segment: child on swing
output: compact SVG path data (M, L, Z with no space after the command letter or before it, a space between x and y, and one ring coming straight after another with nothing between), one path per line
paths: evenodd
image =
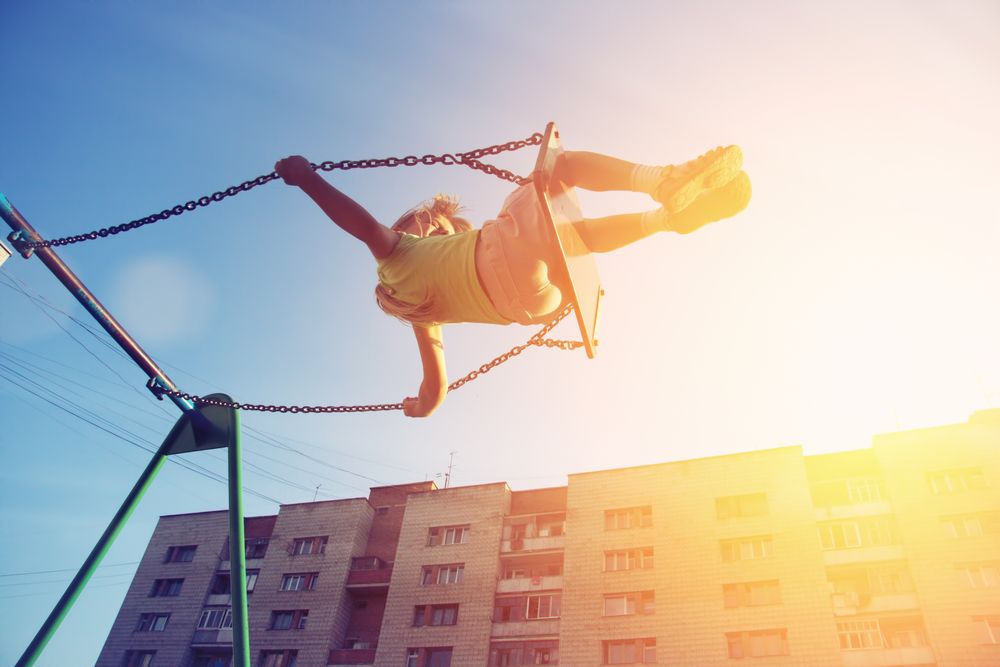
M379 306L387 313L412 324L423 368L423 380L416 396L403 399L403 414L412 417L427 417L441 405L448 391L441 324L462 322L532 324L547 321L564 306L563 288L550 282L549 269L557 259L555 241L549 237L534 187L530 183L518 188L506 199L496 220L489 220L477 231L459 212L457 200L440 195L404 213L390 228L382 224L357 203L328 183L302 156L292 156L279 161L274 168L286 184L299 187L343 230L365 243L377 262L379 280L374 293ZM735 215L747 206L751 195L750 180L742 169L742 153L737 146L720 147L682 165L654 166L637 164L592 152L565 151L556 163L554 176L568 185L594 191L629 191L647 193L662 206L657 210L584 220L575 226L590 252L610 252L663 230L687 234L709 223Z

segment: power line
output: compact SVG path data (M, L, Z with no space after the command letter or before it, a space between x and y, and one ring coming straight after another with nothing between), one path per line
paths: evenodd
M101 430L127 443L144 450L149 453L155 453L156 449L144 445L121 435L57 403L21 384L0 371L0 376L8 381L40 399ZM175 457L168 457L168 461L180 466L202 476L227 485L226 478L206 468ZM279 501L247 487L242 487L245 492L276 504L281 504Z
M19 291L27 298L47 317L97 361L120 379L122 383L140 395L143 395L118 372L96 354L90 348L77 338L42 306L43 299L40 296L29 294L27 286L13 275L3 271L4 274L15 283L15 288ZM45 304L51 308L55 308L46 302ZM67 315L73 320L76 320L71 316ZM83 327L89 331L89 328Z
M27 576L68 572L74 572L79 570L79 568L63 568L59 569L55 569L38 571L7 573L0 573L0 577L4 577ZM115 567L120 567L133 565L137 565L140 561L128 561L130 562L125 562L109 564L102 564L100 568Z
M46 308L61 313L94 337L101 343L122 357L128 358L122 351L105 339L106 335L103 331L96 330L69 313L55 306L43 297L30 293L27 287L21 281L17 281L21 286L6 283L7 287L15 290L30 300L62 329L69 336L89 353L100 361L104 366L110 370L131 390L137 391L134 386L129 383L88 348L86 344L79 340L49 314L45 312ZM299 455L313 463L326 467L339 472L382 485L387 482L362 474L349 469L331 464L326 461L310 455L296 448L287 445L277 440L274 436L250 427L244 427L249 431L248 437L264 444L284 450ZM94 389L91 387L33 364L5 355L11 361L22 365L27 364L39 370L66 380L117 401L136 410L136 406ZM247 466L256 474L278 482L283 483L300 490L311 490L298 483L290 481L260 467L251 464ZM72 404L78 409L90 413L93 418L102 422L113 428L117 428L137 438L144 439L139 436L104 418L91 412L77 404ZM254 456L259 456L298 471L314 473L313 471L307 471L282 461L268 457L255 451ZM329 478L324 479L339 484L349 488L363 491L367 490ZM138 424L144 428L154 429L133 419L112 410L116 414ZM62 396L48 388L43 388L65 400ZM68 391L77 393L61 384L54 383ZM79 370L65 364L59 364L78 372ZM42 388L39 384L32 381L19 374L23 378ZM342 453L343 455L364 460L360 457ZM140 392L136 392L141 396L151 399ZM186 374L192 375L181 369L177 369ZM35 355L45 359L43 355ZM403 470L395 466L388 466ZM160 411L165 412L161 406ZM10 275L6 276L12 279Z

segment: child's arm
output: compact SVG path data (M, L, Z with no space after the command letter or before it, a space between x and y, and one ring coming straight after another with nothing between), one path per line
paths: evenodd
M314 170L308 160L300 156L292 156L276 162L275 169L286 184L299 187L317 204L330 219L342 229L366 244L376 259L383 259L391 254L399 240L399 235L380 223L365 209L352 199L332 186Z
M421 358L424 377L417 397L409 397L403 400L404 415L415 417L425 417L433 413L443 402L448 392L448 383L445 365L442 330L440 325L424 326L414 324L413 328Z

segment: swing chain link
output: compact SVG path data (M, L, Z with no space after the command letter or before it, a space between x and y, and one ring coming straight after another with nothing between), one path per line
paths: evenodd
M394 157L356 160L328 161L318 164L311 163L312 169L325 171L440 164L447 165L461 164L519 185L527 183L530 179L519 176L510 171L482 162L479 158L508 151L515 151L530 145L540 145L544 136L537 132L525 139L511 141L457 154L447 153L436 155L430 154L419 157L412 155L401 158ZM249 190L280 178L275 171L216 192L132 221L81 234L48 240L18 242L18 248L33 249L56 246L62 246L114 235L171 218Z
M403 410L403 402L393 403L344 406L313 406L250 404L207 398L164 387L152 378L146 385L160 401L165 396L184 399L198 405L208 405L246 411L289 413L350 413ZM543 327L524 343L516 346L450 384L448 388L449 392L456 390L516 356L532 346L572 350L583 346L583 342L562 340L546 339L546 335L573 310L573 304L567 304L557 316Z

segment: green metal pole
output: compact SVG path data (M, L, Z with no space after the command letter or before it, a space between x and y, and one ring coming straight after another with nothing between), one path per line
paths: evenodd
M167 459L166 453L169 443L165 442L158 450L139 478L124 502L72 581L17 663L15 667L29 667L34 664L112 545L114 541Z
M230 580L232 611L233 643L233 667L250 667L250 656L246 579L244 520L242 500L241 424L240 410L234 410L234 433L229 448L228 458L230 553Z

